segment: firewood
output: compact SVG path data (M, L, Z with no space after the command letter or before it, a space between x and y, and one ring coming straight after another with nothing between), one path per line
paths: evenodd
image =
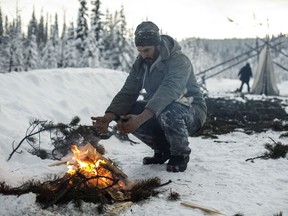
M50 167L64 165L65 163L66 165L69 160L65 160L67 161L61 161L49 164L48 166Z
M117 167L108 159L96 151L93 151L96 149L89 143L84 147L88 150L88 154L87 157L93 158L95 155L98 160L102 160L106 162L105 163L101 163L101 167L102 166L106 169L110 171L115 175L127 185L129 183L128 180L128 176Z
M219 211L213 208L209 207L194 203L188 202L182 202L179 204L181 204L188 207L192 208L196 208L201 210L207 213L212 214L219 214L224 215L226 214L222 213Z
M104 215L111 216L115 216L120 215L118 214L124 211L128 208L132 206L133 204L133 202L129 201L127 202L120 203L116 204L113 204L116 206L114 207L108 212Z
M102 155L98 152L97 153L96 149L89 143L82 147L85 153L87 150L87 155L84 156L86 157L81 159L93 161L96 157L97 158L97 160L105 161L100 165L104 168L108 170L120 179L127 187L128 183L129 185L128 176L123 172L115 165L108 159ZM67 160L54 163L47 165L50 167L55 166L59 166L65 164L71 160L71 158Z

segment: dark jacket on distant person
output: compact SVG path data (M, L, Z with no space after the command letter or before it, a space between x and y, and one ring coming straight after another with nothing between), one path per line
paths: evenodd
M238 74L240 80L245 83L248 83L250 79L251 76L252 78L252 71L249 63L248 63L243 67L241 68Z

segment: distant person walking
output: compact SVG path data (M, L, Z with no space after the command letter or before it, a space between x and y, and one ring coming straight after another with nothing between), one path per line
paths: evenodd
M241 81L241 85L239 91L240 92L242 92L243 86L245 83L247 86L248 92L250 92L250 88L249 83L250 79L252 76L252 71L249 63L248 63L243 67L241 68L238 74L239 78Z

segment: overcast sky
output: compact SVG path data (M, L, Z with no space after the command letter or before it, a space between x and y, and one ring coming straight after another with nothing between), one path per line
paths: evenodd
M116 10L120 10L122 4L125 10L128 27L136 28L136 25L147 19L156 23L163 32L179 39L192 37L213 38L230 38L235 37L239 38L248 37L263 37L266 33L271 34L288 33L288 27L287 23L288 17L288 0L179 0L175 1L161 0L102 0L101 10L104 12L108 9L112 12ZM42 9L46 15L46 12L54 16L57 11L60 26L64 11L66 11L66 18L67 22L76 21L79 5L79 0L18 0L18 7L22 16L23 23L27 25L31 17L33 6L35 7L36 17L39 18ZM8 15L9 19L15 17L16 0L0 0L0 6L4 15ZM229 17L233 22L228 21Z

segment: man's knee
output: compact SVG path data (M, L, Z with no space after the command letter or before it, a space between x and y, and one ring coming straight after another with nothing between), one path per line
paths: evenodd
M183 117L187 111L185 109L189 108L184 106L184 105L177 103L172 103L166 107L163 112L159 115L157 119L162 128L169 128L174 127L172 128L179 126L177 127L184 125Z

